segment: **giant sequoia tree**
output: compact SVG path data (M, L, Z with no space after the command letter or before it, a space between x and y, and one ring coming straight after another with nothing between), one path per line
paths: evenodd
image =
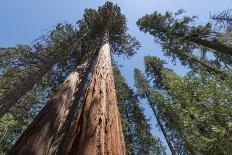
M84 18L77 23L79 23L80 33L84 35L86 31L90 32L88 40L83 39L82 41L84 45L89 46L85 41L94 40L96 46L90 46L96 49L101 42L101 47L98 53L94 51L92 55L87 55L88 59L94 59L97 53L98 56L90 84L87 90L86 96L83 100L79 113L77 113L78 108L76 108L80 98L81 93L76 90L80 85L80 81L78 76L79 72L72 73L61 86L50 102L42 110L26 131L24 133L12 149L11 154L17 152L22 154L29 152L36 154L46 154L58 152L59 153L69 154L74 152L79 153L91 154L94 153L107 153L125 154L124 138L123 137L119 112L117 108L116 96L114 84L111 60L110 48L114 54L125 54L131 57L134 53L134 49L138 48L139 44L134 38L127 34L126 21L125 16L121 14L119 7L108 2L97 10L89 9L85 10ZM87 76L82 76L81 82L85 80ZM83 86L85 85L83 82L81 91L84 91ZM92 64L87 63L92 69ZM76 104L72 106L73 102ZM69 118L71 118L71 124Z
M112 68L110 52L110 48L108 40L108 34L105 39L106 39L101 48L97 59L93 75L90 83L88 88L86 96L77 120L78 129L73 136L73 140L69 141L68 147L66 148L68 151L80 153L85 154L126 154L126 152L121 124L120 115L117 106L117 101L114 83L113 72Z
M87 61L77 67L66 79L61 85L53 97L49 102L42 110L39 114L33 121L17 142L14 147L11 151L11 154L19 153L20 154L30 153L43 154L50 154L56 151L59 140L60 136L64 131L65 120L66 120L74 99L75 92L79 92L81 94L79 89L83 89L83 79L80 77L88 78L85 74L88 66ZM25 146L25 140L28 143Z

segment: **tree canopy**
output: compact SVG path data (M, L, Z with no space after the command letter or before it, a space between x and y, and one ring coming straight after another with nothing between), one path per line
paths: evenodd
M146 15L138 20L137 24L142 32L149 33L154 37L157 42L161 44L164 52L165 56L171 57L174 62L177 58L181 61L182 65L189 65L190 68L195 69L202 67L206 68L207 70L223 76L227 73L231 74L230 73L230 69L227 68L231 65L231 45L219 39L223 35L225 35L229 32L224 32L222 35L215 35L211 22L203 25L199 25L193 24L197 17L195 16L190 17L181 15L185 12L181 9L175 13L167 12L163 14L156 11L150 15ZM207 53L214 53L215 59L209 58ZM198 54L195 52L198 51Z
M155 11L138 19L136 24L141 32L148 33L154 38L155 42L161 45L164 56L171 59L174 66L180 60L182 67L189 67L187 73L180 75L176 74L176 69L170 69L165 61L156 56L156 52L144 57L144 70L134 68L134 86L130 85L126 80L130 73L121 74L120 62L114 61L115 56L123 55L129 58L133 57L141 46L139 41L133 36L129 34L126 17L118 5L108 1L95 9L85 9L82 18L77 20L76 24L59 23L51 30L28 45L19 44L14 47L8 47L0 48L0 155L5 154L25 153L32 152L36 154L73 154L77 153L90 154L100 154L117 152L119 154L153 154L166 155L169 148L172 155L183 154L215 154L230 155L232 146L232 78L231 9L227 9L221 12L210 15L210 21L204 24L196 24L197 16L185 16L182 8L175 13L169 12L161 13ZM164 139L152 131L157 126ZM155 122L151 121L149 117L155 117ZM145 111L151 109L151 114Z

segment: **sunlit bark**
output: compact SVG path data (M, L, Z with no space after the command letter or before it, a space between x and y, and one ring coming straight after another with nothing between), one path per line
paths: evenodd
M61 85L60 87L49 102L41 111L38 115L33 121L13 147L9 154L13 154L28 155L26 154L41 155L51 154L54 152L54 148L64 125L71 107L76 96L75 92L77 92L80 84L84 79L81 78L83 74L86 70L88 62L84 62L84 63L78 66L75 71L72 72Z
M121 125L120 116L117 105L117 101L114 82L111 60L110 51L110 47L107 41L101 48L96 63L93 75L86 94L85 99L78 117L76 121L75 126L76 131L72 133L68 142L66 146L65 154L84 154L82 155L107 154L122 155L126 153L123 134Z

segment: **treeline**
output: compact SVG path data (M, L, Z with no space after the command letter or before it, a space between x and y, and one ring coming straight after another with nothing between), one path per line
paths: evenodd
M169 57L175 62L179 60L184 66L187 66L192 70L183 77L179 76L172 70L165 67L165 61L153 56L146 56L144 59L146 78L140 70L135 69L134 74L136 86L141 97L146 97L150 106L153 111L159 126L164 135L172 154L230 154L230 148L232 147L231 138L231 100L232 87L231 82L231 74L232 52L230 43L225 41L229 39L228 36L231 32L229 28L230 24L224 24L224 31L215 32L212 23L197 26L193 24L195 17L182 16L184 10L180 10L176 13L167 12L163 14L156 12L150 15L146 15L138 20L137 23L141 31L150 33L154 37L155 41L161 44L164 54ZM218 23L218 19L213 18ZM213 56L209 56L210 52Z
M86 9L82 19L77 21L77 25L59 24L54 29L38 39L31 45L18 45L14 47L0 49L0 154L23 154L27 153L44 154L71 154L75 153L94 154L116 153L123 154L166 154L166 149L158 137L152 134L151 122L146 118L143 108L139 102L143 99L147 99L147 103L153 112L155 118L172 154L230 154L232 145L232 120L231 116L232 110L232 83L231 72L232 58L230 10L226 10L219 14L212 15L212 22L201 25L194 24L195 16L189 17L183 15L184 11L180 10L176 13L167 12L163 14L156 12L140 18L136 23L142 32L151 34L162 47L163 54L175 62L180 61L183 66L187 67L191 70L184 76L179 76L172 70L166 67L166 62L154 56L148 56L144 57L145 73L138 69L134 69L135 90L131 89L121 74L119 64L111 65L111 55L125 55L129 58L133 56L140 46L139 42L127 32L126 18L121 12L120 7L110 2L104 4L97 9Z

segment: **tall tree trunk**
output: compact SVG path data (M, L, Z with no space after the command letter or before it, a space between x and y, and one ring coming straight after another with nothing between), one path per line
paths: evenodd
M0 118L7 112L8 112L11 107L15 105L20 98L25 95L28 91L32 89L35 84L51 69L53 65L51 64L47 64L39 67L38 71L34 72L26 78L19 84L21 85L16 86L14 90L11 91L9 95L0 100Z
M13 147L9 154L14 154L27 155L25 154L41 155L52 154L54 151L55 141L56 143L58 138L66 120L71 107L72 107L73 101L75 97L75 92L77 92L79 88L79 84L85 80L80 78L86 70L88 65L87 61L77 67L76 70L71 73L61 85L60 87L49 102L41 111L38 115L33 121Z
M160 117L158 115L156 110L150 102L149 100L149 105L151 108L156 118L158 124L162 132L169 147L172 154L172 155L176 155L176 152L173 145L172 144L172 143L169 137L166 132L164 127L161 121L160 122Z
M185 59L191 63L191 61L196 63L199 64L199 65L204 67L208 72L213 73L220 76L220 77L223 81L227 76L228 78L228 74L225 73L221 70L208 64L206 63L208 62L205 62L201 60L200 60L196 57L193 55L188 54L184 52L182 52L182 55L187 58Z
M33 73L26 78L22 80L22 82L13 89L7 96L0 100L0 118L6 113L10 110L10 108L14 106L18 101L20 98L24 96L27 92L31 90L34 86L46 73L50 71L55 64L62 62L65 58L64 56L60 55L59 55L55 58L57 59L52 60L49 62L45 62L41 65L39 67L38 71L33 72ZM85 37L87 36L87 32L86 34L84 34L82 38L75 39L75 35L69 38L67 42L71 42L71 46L69 43L67 46L65 50L70 51L70 55L69 56L73 53L73 51L78 43Z
M75 123L75 127L76 131L71 133L71 137L68 141L63 154L81 154L85 155L102 154L107 154L122 155L126 154L123 133L121 125L120 116L117 105L117 99L115 89L112 67L110 53L110 47L108 41L104 42L103 40L103 45L100 50L98 58L96 62L95 69L90 83L86 94L85 99L78 117Z
M189 37L184 38L190 42L194 43L198 45L203 46L207 48L211 49L223 54L227 55L232 56L232 47L226 45L216 40L215 41L211 41L206 39L199 38ZM180 34L176 33L173 34L177 36L178 37L182 37L185 35L181 33ZM163 29L164 33L168 33L165 29L164 31Z
M209 48L224 54L227 55L232 56L232 47L230 47L218 42L219 41L211 41L203 39L193 38L191 38L188 40L196 44Z
M163 47L166 48L170 50L170 52L171 52L175 54L182 59L187 61L187 63L188 61L190 68L192 63L195 63L199 65L204 67L207 71L213 73L217 75L220 75L220 78L223 79L226 77L228 77L228 75L218 68L214 67L209 64L209 62L205 61L203 61L199 59L193 54L187 53L184 51L180 50L176 50L167 46Z

